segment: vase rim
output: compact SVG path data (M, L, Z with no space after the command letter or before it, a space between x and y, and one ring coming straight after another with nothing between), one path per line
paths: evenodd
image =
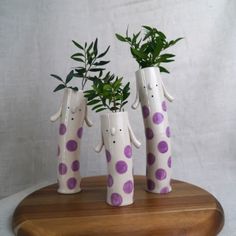
M122 111L118 112L108 112L104 114L99 115L102 117L113 116L115 116L125 114L127 114L127 111Z
M152 69L156 70L156 68L159 72L159 68L156 66L151 66L149 67L141 68L134 73L138 73L139 71L148 70L154 70Z

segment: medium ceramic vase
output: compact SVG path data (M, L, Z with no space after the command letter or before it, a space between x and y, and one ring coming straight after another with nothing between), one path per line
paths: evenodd
M140 102L142 107L143 121L145 127L146 143L146 158L147 162L146 171L147 182L146 187L147 191L155 193L167 193L172 190L170 185L171 175L172 156L171 153L170 130L167 112L167 107L165 99L166 97L169 101L173 101L172 96L167 91L161 78L159 68L155 67L149 67L147 68L141 69L136 72L136 82L137 88L136 99L132 107L132 108L136 109Z
M76 193L81 191L80 184L81 180L80 169L80 145L82 137L83 131L83 126L84 120L88 126L92 126L92 122L88 119L87 114L87 101L84 95L82 90L76 91L66 88L64 92L63 100L58 112L51 117L51 121L53 122L60 119L59 132L58 157L58 166L57 170L58 182L59 187L58 190L59 193L67 194L71 194Z
M133 171L132 148L131 143L135 145L138 148L141 144L137 139L134 134L131 128L128 118L128 112L118 112L116 113L109 113L101 115L101 138L100 142L95 149L96 152L100 152L103 146L105 146L105 151L107 162L108 175L107 178L107 196L106 201L109 205L116 206L123 206L132 204L134 201L134 186Z

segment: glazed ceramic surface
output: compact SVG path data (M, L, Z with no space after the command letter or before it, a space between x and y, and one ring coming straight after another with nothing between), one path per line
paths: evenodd
M80 145L83 133L83 126L84 120L88 126L92 126L92 122L88 119L87 114L87 101L84 97L83 90L75 91L71 89L64 89L64 95L62 105L57 113L51 117L51 121L53 122L60 119L59 131L58 132L59 137L58 152L58 166L57 170L58 182L59 186L58 191L60 193L69 194L76 193L81 191L80 184L81 180L80 171Z
M145 127L146 143L146 151L147 165L146 169L147 183L147 190L156 193L167 193L171 191L170 181L171 179L171 169L172 161L170 137L170 129L168 120L166 98L170 101L173 101L173 97L168 93L162 81L160 74L159 69L155 67L150 67L136 71L136 81L137 89L136 100L132 106L135 110L141 102L143 121Z
M100 152L103 146L105 146L105 151L107 162L108 171L107 182L107 203L113 206L123 206L132 204L134 200L133 198L134 194L133 167L132 153L132 149L131 142L138 148L141 144L137 139L134 134L131 128L128 118L128 112L118 112L116 113L110 113L101 115L101 141L95 149L96 152Z

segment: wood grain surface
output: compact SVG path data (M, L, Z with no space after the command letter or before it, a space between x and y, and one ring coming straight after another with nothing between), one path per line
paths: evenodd
M187 235L200 236L206 236L217 235L223 226L224 222L224 213L222 208L218 201L208 192L196 186L176 180L172 180L173 192L163 195L149 193L144 190L145 186L145 176L135 176L135 202L133 205L121 207L111 207L105 203L106 191L106 176L84 178L82 182L82 192L72 195L63 195L56 192L57 187L56 184L48 186L36 191L25 198L18 206L15 211L13 218L13 230L17 236L78 236L83 235L110 236L121 236L125 235L146 236L158 235L165 236L183 236Z

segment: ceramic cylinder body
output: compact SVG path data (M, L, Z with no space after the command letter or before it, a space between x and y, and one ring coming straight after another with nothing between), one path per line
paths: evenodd
M57 170L58 182L59 186L58 191L60 193L69 194L76 193L81 191L80 184L81 180L80 171L80 145L83 132L83 124L85 119L86 109L86 99L84 98L83 91L75 91L71 89L65 89L62 105L61 112L59 130L58 158L58 166Z
M170 131L167 112L167 107L166 102L164 97L163 86L162 80L160 74L159 69L154 67L150 67L136 71L136 77L137 91L141 105L146 138L146 156L147 164L146 168L147 184L146 189L151 192L158 193L167 193L171 191L170 181L171 179L171 154Z
M130 138L129 125L128 115L127 112L118 112L116 113L110 113L101 115L101 122L102 138L104 143L107 162L108 175L107 178L107 196L106 200L109 205L116 206L123 206L132 204L134 200L133 198L134 192L133 167L132 154L132 150Z

